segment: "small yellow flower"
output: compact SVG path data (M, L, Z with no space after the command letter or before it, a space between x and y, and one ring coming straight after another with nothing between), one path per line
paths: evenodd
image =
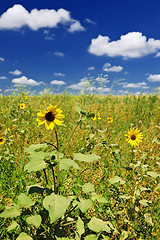
M7 128L8 132L11 132L11 129L9 127Z
M43 103L45 103L45 100L43 100Z
M2 94L0 94L1 98L2 96Z
M25 93L24 92L21 93L24 97Z
M3 112L3 110L0 111L2 114Z
M4 137L0 137L0 145L3 145L6 141Z
M113 118L109 117L108 116L107 120L109 124L113 122Z
M20 103L20 107L21 109L25 109L26 107L24 103Z
M143 136L143 135L137 127L136 129L131 127L130 130L128 130L127 134L124 135L127 137L126 141L128 141L129 145L130 143L132 147L134 147L138 145L138 143L142 142Z
M25 98L26 101L28 97L27 96L23 97Z
M100 114L98 111L97 115L97 119L100 120L101 119Z
M96 119L96 113L93 118L92 116L93 121L97 120Z
M65 117L62 113L61 115L62 111L62 110L56 107L58 106L54 105L56 106L51 105L47 108L47 112L46 110L41 110L39 111L41 112L37 113L37 117L36 121L38 122L38 125L46 124L45 125L48 131L49 129L53 130L55 124L60 126L61 125L62 125L63 120L61 120Z
M28 95L28 92L26 92L26 95Z

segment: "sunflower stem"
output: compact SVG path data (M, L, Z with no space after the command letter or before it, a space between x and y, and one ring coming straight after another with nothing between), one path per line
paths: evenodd
M48 181L46 171L46 169L43 169L44 174L46 182L47 186L48 185Z
M57 132L56 127L54 128L55 132L57 145L57 184L55 186L55 193L58 194L59 188L60 173L59 164L59 145L58 136Z

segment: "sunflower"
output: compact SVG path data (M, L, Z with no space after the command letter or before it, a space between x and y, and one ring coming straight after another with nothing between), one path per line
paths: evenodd
M130 145L134 147L138 145L138 143L142 142L143 136L143 135L137 127L136 129L131 127L130 130L128 130L127 134L124 135L129 138L126 139L126 142L127 140Z
M97 115L97 119L100 120L101 119L100 114L98 111Z
M96 115L95 113L93 118L92 116L93 121L97 120L96 119Z
M27 94L24 98L26 101L28 97L27 98Z
M113 118L109 117L107 119L108 123L112 123L113 122Z
M56 106L51 105L47 108L47 112L46 110L41 110L39 111L41 112L37 113L37 117L36 121L38 122L38 125L46 124L45 125L48 131L49 129L53 130L55 124L58 125L62 125L63 120L62 120L65 116L61 114L62 112L62 110L56 107L58 106L54 105Z
M21 109L25 109L26 107L24 103L20 103L20 107Z
M5 141L4 137L0 137L0 145L4 144L6 140Z

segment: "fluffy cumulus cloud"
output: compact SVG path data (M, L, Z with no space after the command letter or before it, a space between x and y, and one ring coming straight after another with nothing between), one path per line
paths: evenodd
M88 66L88 70L92 71L93 70L96 68L93 66L89 67Z
M0 79L7 79L7 77L5 76L0 76Z
M123 67L119 66L111 66L111 64L110 63L106 63L105 65L104 63L103 70L103 71L110 72L119 72L123 70Z
M63 73L54 73L54 76L65 77L65 74Z
M8 72L11 73L9 74L16 75L17 76L22 74L22 72L17 69L13 71Z
M37 10L39 9L34 9L30 12L27 11L22 5L18 4L16 4L1 15L0 20L0 29L19 29L24 26L28 26L29 27L33 30L38 30L39 28L43 28L47 27L48 28L52 28L57 27L59 23L60 24L64 25L69 24L70 26L68 30L69 32L80 31L84 30L83 26L81 26L80 22L77 20L72 19L70 15L70 12L62 8L57 10L57 11L53 9L45 9Z
M91 86L89 81L85 79L81 79L81 81L79 83L70 85L70 86L67 87L70 88L73 90L78 90L82 91L80 90L90 89Z
M41 84L45 84L42 82L38 82L32 79L29 79L25 76L23 76L19 78L15 78L12 80L12 84L13 83L17 85L24 85L37 86Z
M5 61L5 59L1 57L0 56L0 61Z
M160 74L150 74L147 79L148 80L151 82L160 82Z
M64 81L54 80L50 82L52 83L50 84L55 85L62 85L66 84Z
M123 88L138 88L145 89L149 88L146 83L147 82L140 82L138 83L128 83L123 85Z
M96 38L91 40L91 43L88 49L90 53L95 55L100 56L104 55L112 57L121 56L125 59L130 58L137 58L142 57L146 55L155 53L159 51L160 49L160 40L155 40L154 38L150 38L147 40L146 36L143 36L141 32L129 32L128 34L124 35L121 36L119 40L115 41L110 41L110 39L108 36L104 36L100 35Z
M65 56L63 52L54 52L54 55L60 57L64 57Z

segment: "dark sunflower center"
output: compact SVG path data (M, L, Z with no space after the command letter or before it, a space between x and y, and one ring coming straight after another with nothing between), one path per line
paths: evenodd
M45 115L45 119L48 121L53 121L55 118L55 114L54 116L53 112L49 112Z
M4 141L2 140L4 139L0 138L0 142Z
M131 135L131 140L135 140L136 139L136 135Z

